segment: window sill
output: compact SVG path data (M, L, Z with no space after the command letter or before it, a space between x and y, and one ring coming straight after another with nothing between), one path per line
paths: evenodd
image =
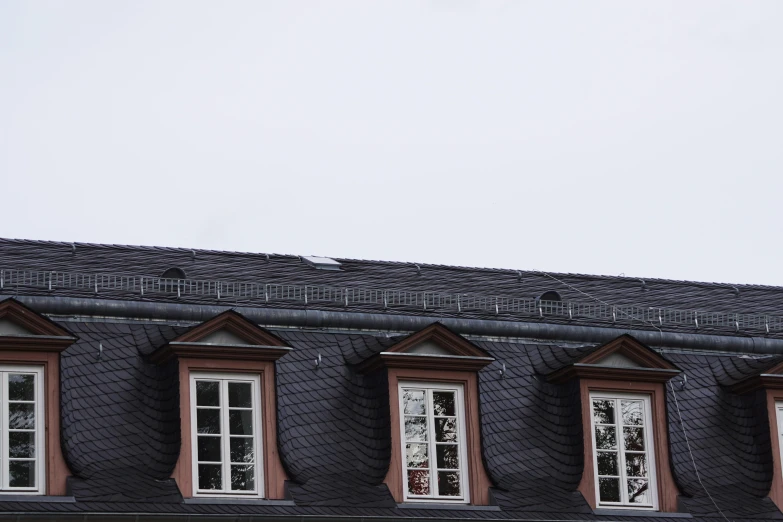
M454 510L477 511L500 511L500 506L477 506L466 504L451 503L415 502L409 502L407 503L397 504L397 508L402 509L413 509L436 510Z
M36 495L0 494L0 502L26 502L49 503L75 503L75 497L71 496L58 496Z
M617 509L597 508L593 510L594 515L605 516L645 517L654 518L693 518L690 513L672 512L663 512L648 510L622 509Z
M257 505L280 506L295 506L295 502L290 500L275 500L256 498L239 498L233 497L229 498L213 497L193 497L193 498L184 498L184 504L200 504L223 505Z

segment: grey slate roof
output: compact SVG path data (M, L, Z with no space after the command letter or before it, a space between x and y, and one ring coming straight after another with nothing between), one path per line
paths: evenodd
M187 329L171 323L107 320L59 322L80 339L62 353L62 445L72 475L68 483L75 502L0 499L1 514L131 514L294 517L374 517L394 519L581 520L622 520L628 517L594 514L576 489L583 470L582 430L578 391L574 383L550 384L542 376L594 350L595 345L561 345L531 340L514 342L472 340L497 360L479 374L482 452L498 510L397 508L383 482L390 461L388 391L383 372L361 375L352 367L400 339L382 335L280 329L273 332L295 348L276 363L279 450L290 479L287 489L293 503L207 504L185 503L170 476L179 454L179 409L176 361L158 367L147 360L149 354ZM772 451L764 396L760 391L740 397L726 389L730 385L769 366L776 358L668 351L662 354L688 377L684 387L678 379L666 391L672 470L682 494L683 509L699 521L783 519L775 505L767 497L772 477ZM539 273L420 265L339 259L343 271L317 271L293 256L257 255L171 249L76 244L75 254L67 243L0 240L0 268L157 276L173 265L184 269L189 277L208 279L272 279L284 282L390 286L453 292L478 292L535 297L547 290L558 290L564 298L578 300L582 294ZM557 274L560 279L606 302L783 314L783 289L774 287L717 285L647 279L643 288L637 279ZM319 353L324 363L316 370L312 362ZM24 287L22 295L46 292ZM653 514L632 520L661 520ZM502 379L498 373L502 363L508 369ZM696 462L701 475L697 479L692 462ZM57 290L54 295L80 295Z
M574 274L546 274L542 272L477 268L336 258L342 265L341 270L318 270L296 256L287 255L243 253L188 249L0 239L0 269L11 270L61 271L70 274L93 274L157 277L173 267L181 269L189 279L206 281L255 282L295 285L329 285L336 288L388 289L409 291L535 299L549 291L557 291L564 301L637 307L641 310L676 309L682 311L703 311L729 314L752 313L778 317L770 333L764 332L764 320L756 324L752 334L783 338L783 288L771 286L726 284ZM17 291L24 295L94 296L91 287L83 290L20 286L18 281L3 291L12 294ZM137 292L115 292L106 298L143 300L148 301L205 302L191 295L145 294L142 299ZM419 303L415 306L398 306L392 312L404 314L452 316L454 311L425 309ZM502 320L522 320L518 314L502 312L495 314L486 310L462 310L460 317L489 317ZM665 329L683 331L709 331L711 327L703 322L698 330L692 321L683 324L666 324ZM735 335L732 318L726 315L719 330L725 335ZM535 313L523 317L527 321L563 322L564 318L552 316L542 318ZM644 321L631 320L622 313L617 313L617 320L629 320L634 328L655 328ZM318 309L340 308L339 303L311 302L308 307ZM269 304L278 307L302 307L301 303L281 299ZM593 319L587 321L594 325L612 325L612 319ZM382 307L367 306L351 309L379 311ZM586 321L576 318L568 321L574 324Z

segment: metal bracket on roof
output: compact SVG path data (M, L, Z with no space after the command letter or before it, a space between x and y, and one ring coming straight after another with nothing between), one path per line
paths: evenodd
M572 305L569 301L568 306L568 312L569 320L572 320L573 318L573 314Z
M770 332L769 322L769 318L767 315L765 318L765 329L767 334L771 333Z
M698 330L699 326L698 317L698 312L694 312L694 318L695 326Z
M420 265L416 264L413 266L415 266L417 271L417 275L421 275L421 269Z
M662 325L663 323L662 316L662 312L660 308L658 311L658 316L659 324Z
M738 332L739 332L739 324L737 319L735 317L735 322L734 320L735 326L735 331Z
M643 279L639 279L639 280L641 283L641 290L643 291L647 291L648 289L646 283Z
M522 282L522 273L521 271L517 271L517 273L518 281Z
M53 271L52 271L49 274L48 289L50 292L54 289L53 288L52 282L54 277L55 272Z
M195 260L196 256L195 250L191 250L192 260Z
M506 371L506 367L505 363L502 363L502 367L499 371L499 375L500 379L504 379L505 377Z
M71 245L71 251L72 255L75 255L76 251L76 247L74 242L72 242Z
M304 287L304 305L307 306L308 302L308 297L307 293L308 289L306 284Z
M458 312L459 313L461 313L461 296L458 294L457 293L456 300Z
M99 348L97 360L99 361L102 359L103 349L102 342L99 342Z
M316 369L320 368L320 367L322 363L322 357L319 351L317 358L314 360L314 364Z
M383 307L385 310L388 306L387 292L385 290L383 293Z
M739 297L739 290L736 286L732 286L732 288L736 297Z
M0 289L3 289L4 285L4 278L5 272L4 270L0 270Z
M498 300L496 297L495 302L495 315L499 315L499 307Z
M616 307L613 306L612 309L612 321L613 323L616 322Z
M266 262L269 262L270 261L270 257L268 253L266 254L265 255Z
M679 383L680 385L680 391L684 390L686 388L687 384L687 375L684 373L682 373L681 376L682 378Z

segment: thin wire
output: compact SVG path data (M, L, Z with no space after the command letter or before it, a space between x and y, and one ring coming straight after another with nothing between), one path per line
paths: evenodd
M612 305L577 288L557 278L546 272L539 270L533 270L545 276L546 276L567 287L583 295L608 307L612 307ZM633 320L639 321L644 323L648 323L660 333L663 331L651 321L637 318L620 309L620 312ZM618 310L615 306L614 310Z
M682 417L674 387L670 380L669 385L673 396L681 427L685 440L686 444L697 479L700 485L722 517L726 520L732 522L725 515L702 482L698 468L690 446L686 428Z

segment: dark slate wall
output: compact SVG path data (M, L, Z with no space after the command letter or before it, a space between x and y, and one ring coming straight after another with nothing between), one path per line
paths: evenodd
M183 329L153 325L68 322L66 326L81 339L62 354L63 449L74 476L70 482L77 501L72 510L107 509L120 511L144 508L174 512L204 509L184 506L170 475L179 452L178 380L173 363L161 368L147 363L145 355ZM355 363L395 341L386 337L283 330L275 332L295 348L276 365L280 453L291 480L288 489L297 506L277 509L280 513L326 513L333 508L342 513L411 516L443 516L443 512L395 509L389 491L382 483L389 464L390 442L387 384L382 373L359 376L345 360ZM478 342L498 360L479 373L483 458L495 486L493 493L502 511L462 514L458 517L531 518L595 518L576 489L583 469L581 417L577 384L550 385L540 375L589 349L540 344ZM731 520L783 518L766 496L772 476L769 431L763 393L736 397L719 384L753 370L759 363L734 357L669 353L664 355L687 374L687 384L681 389L679 377L668 390L667 400L673 472L683 491L683 506L705 520L722 517L712 500ZM682 429L687 430L690 446L712 501L697 479ZM249 508L210 505L211 512L238 513ZM11 510L14 505L0 502L0 510ZM503 362L507 369L502 379L498 372ZM680 424L675 395L685 423ZM98 360L98 344L103 343L103 356ZM320 352L322 363L317 369L314 362Z

